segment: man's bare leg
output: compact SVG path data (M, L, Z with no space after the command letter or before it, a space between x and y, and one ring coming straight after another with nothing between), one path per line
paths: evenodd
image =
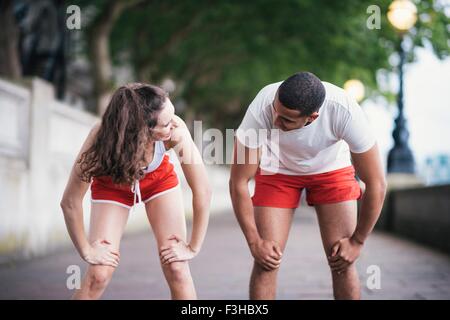
M327 258L331 253L331 249L335 243L343 238L351 237L356 227L357 221L357 202L353 200L338 203L319 205L315 205L319 223L324 248ZM360 299L360 283L357 271L353 263L343 272L339 274L332 271L333 291L335 299Z
M265 207L255 207L255 221L260 235L263 239L275 241L280 245L282 251L284 251L288 236L293 216L294 210L292 209ZM250 300L271 299L275 299L276 294L277 278L278 269L270 271L265 270L258 264L255 261L253 268L250 281Z

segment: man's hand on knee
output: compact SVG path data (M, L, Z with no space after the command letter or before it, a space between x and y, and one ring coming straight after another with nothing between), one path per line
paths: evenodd
M261 239L250 245L250 249L253 256L256 262L264 268L265 270L270 271L279 268L281 262L282 254L281 248L277 242L269 240Z
M328 260L331 270L339 274L345 271L348 267L354 263L359 256L362 248L362 244L357 242L351 238L344 238L336 242L332 247L330 256L328 256Z

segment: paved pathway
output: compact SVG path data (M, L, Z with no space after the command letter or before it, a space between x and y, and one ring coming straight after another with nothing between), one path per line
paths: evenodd
M430 249L384 233L375 232L368 241L364 251L357 264L363 287L362 295L364 299L450 299L450 257ZM232 211L226 213L212 217L205 245L199 256L191 262L191 268L200 299L247 299L248 281L251 268L250 254ZM280 272L278 295L278 299L332 299L331 279L323 252L315 214L309 209L303 209L296 214ZM104 295L103 299L169 299L169 293L157 260L156 245L150 232L124 236L121 249L121 263ZM0 299L68 299L72 292L66 288L66 267L75 264L86 268L75 251L70 249L42 258L16 264L4 265L0 267ZM369 265L378 265L381 271L381 289L369 290L366 285L369 275L366 271Z

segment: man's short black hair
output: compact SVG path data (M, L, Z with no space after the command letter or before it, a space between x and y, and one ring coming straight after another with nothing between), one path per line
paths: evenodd
M310 72L298 72L285 80L280 86L278 92L278 98L282 105L290 109L299 110L302 116L309 116L314 112L318 111L325 98L325 88L320 79Z

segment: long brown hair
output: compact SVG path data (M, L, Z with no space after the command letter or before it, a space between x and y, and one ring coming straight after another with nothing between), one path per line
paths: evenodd
M140 83L131 83L116 89L102 118L101 125L91 147L82 154L79 161L81 171L80 178L86 182L90 182L92 177L103 176L110 176L115 184L132 184L135 180L143 177L144 173L142 169L145 163L147 147L151 140L151 129L156 127L158 116L168 95L163 89L152 85Z

